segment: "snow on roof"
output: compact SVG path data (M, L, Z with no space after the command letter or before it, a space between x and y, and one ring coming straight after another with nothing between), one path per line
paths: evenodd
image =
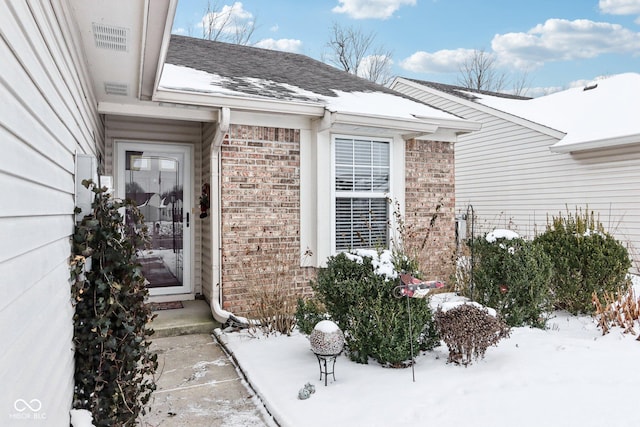
M230 78L183 66L165 63L159 85L159 89L189 92L267 99L278 99L288 101L316 103L333 112L352 113L375 116L382 116L416 120L416 117L453 120L460 120L460 118L446 112L406 98L399 94L373 91L360 91L348 92L332 89L335 96L329 96L320 94L285 83L250 77L238 77L233 79L233 85L228 85ZM238 80L242 80L242 85L238 85Z
M562 132L567 135L553 147L566 147L588 142L640 135L640 73L625 73L597 80L588 86L574 88L537 98L526 100L517 100L475 93L476 102L508 113ZM640 138L634 142L640 142Z

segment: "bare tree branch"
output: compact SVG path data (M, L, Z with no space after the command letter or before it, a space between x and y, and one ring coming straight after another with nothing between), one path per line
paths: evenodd
M484 90L498 92L505 89L507 81L506 74L497 72L496 57L482 49L476 49L468 59L461 65L458 80L458 85L468 88L478 90Z
M392 59L392 53L389 51L384 52L380 51L364 58L360 65L358 74L362 77L382 85L387 85L393 80L393 74L391 69Z
M529 74L529 69L523 71L520 75L514 78L512 86L512 94L519 96L527 96L527 94L531 85L531 80Z
M488 53L483 49L475 49L472 54L460 67L458 78L458 84L466 88L496 92L508 92L515 95L521 96L525 96L529 88L530 84L529 72L526 70L521 74L513 79L512 84L512 90L507 90L510 83L507 73L498 71L496 59L495 55Z
M250 44L251 38L256 28L256 22L252 15L242 9L242 3L237 2L230 6L223 6L217 1L207 0L207 4L202 21L202 38L207 40L220 41L244 45Z
M363 33L359 28L349 27L343 27L335 22L331 29L330 39L327 44L330 53L323 55L323 60L335 66L348 72L382 84L388 83L391 79L391 71L392 55L391 51L387 51L381 46L374 48L375 33Z

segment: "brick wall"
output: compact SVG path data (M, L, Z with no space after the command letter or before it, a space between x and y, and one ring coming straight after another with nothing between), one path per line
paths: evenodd
M239 315L250 315L250 304L257 288L276 284L282 286L299 295L310 292L309 283L313 270L300 267L300 245L299 240L300 218L300 130L237 125L232 125L221 147L221 182L222 262L223 308Z
M406 188L405 225L410 239L405 239L409 252L413 252L419 261L421 270L428 279L437 279L449 282L454 266L453 256L455 248L455 203L454 148L452 143L430 141L408 140L406 144Z

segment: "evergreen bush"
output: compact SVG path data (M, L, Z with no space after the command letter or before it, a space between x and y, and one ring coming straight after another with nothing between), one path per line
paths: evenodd
M135 205L112 199L105 189L95 187L91 181L83 181L84 185L95 193L92 214L87 216L77 225L73 236L72 281L71 295L75 306L74 323L75 369L74 408L91 410L95 426L134 426L140 413L144 414L146 405L155 387L153 375L157 366L157 355L150 353L147 337L154 332L146 328L152 317L151 309L144 303L148 293L140 265L136 259L136 248L145 244L146 232L141 216ZM122 207L127 209L127 225L119 211Z
M552 309L550 290L550 284L552 273L552 264L548 255L538 246L529 241L518 238L497 237L493 239L489 239L485 236L476 238L473 243L475 252L473 276L474 290L473 299L484 306L494 308L509 326L518 326L527 325L543 328L545 324L547 315Z
M377 270L377 261L371 256L357 257L343 253L329 258L326 268L320 269L316 281L312 283L316 297L326 309L330 317L345 332L345 346L350 359L359 363L368 363L368 359L372 358L385 366L402 366L411 359L410 336L415 349L427 350L432 348L439 342L427 300L396 298L392 295L393 288L399 284L399 279L386 277ZM411 310L413 330L409 332L409 320L407 303L411 304Z
M325 307L316 297L306 299L300 298L297 301L297 307L295 315L296 319L296 325L303 334L310 335L316 324L323 320L328 320L329 316Z
M553 271L552 288L557 309L564 309L573 314L585 313L592 314L595 309L592 300L593 295L602 299L609 293L614 293L626 285L626 276L631 264L627 249L618 241L604 230L603 225L595 217L593 212L589 213L576 210L575 216L568 212L565 217L561 214L553 217L544 233L536 237L535 242L543 248L553 261Z

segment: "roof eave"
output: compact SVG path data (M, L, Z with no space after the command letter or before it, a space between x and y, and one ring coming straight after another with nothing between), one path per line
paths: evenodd
M445 128L449 129L453 131L458 135L464 134L472 132L481 130L482 126L482 123L468 120L464 119L444 119L440 118L436 119L417 115L413 115L418 119L423 120L427 122L437 123L439 128Z
M634 134L630 135L586 141L582 141L573 143L563 143L562 140L553 145L549 148L551 152L558 153L569 153L593 150L617 148L636 144L640 144L640 134Z
M341 132L376 133L388 135L400 135L404 140L429 138L451 141L459 134L480 129L481 124L462 120L455 120L435 118L419 117L414 118L371 115L351 112L331 111L327 109L318 127L318 131L329 130L335 132Z
M154 101L180 104L206 106L219 108L224 107L245 111L265 112L287 114L302 116L321 117L324 112L324 105L319 103L295 101L266 99L262 98L233 95L229 95L199 92L190 92L160 88L155 94Z
M170 41L171 32L177 8L178 0L168 0L168 4L165 12L166 13L164 21L161 21L162 28L158 35L158 29L154 35L153 39L159 39L159 47L153 52L157 55L145 60L145 65L149 70L145 76L145 80L150 87L150 91L142 91L140 95L147 95L146 92L150 92L149 99L153 99L158 89ZM155 6L153 10L157 9L156 2L149 4L149 7Z
M103 102L98 103L98 111L100 114L121 116L126 116L150 118L179 120L205 122L213 122L218 121L220 108L212 107L199 107L162 103L147 101L139 101L134 103L130 102L125 103Z

